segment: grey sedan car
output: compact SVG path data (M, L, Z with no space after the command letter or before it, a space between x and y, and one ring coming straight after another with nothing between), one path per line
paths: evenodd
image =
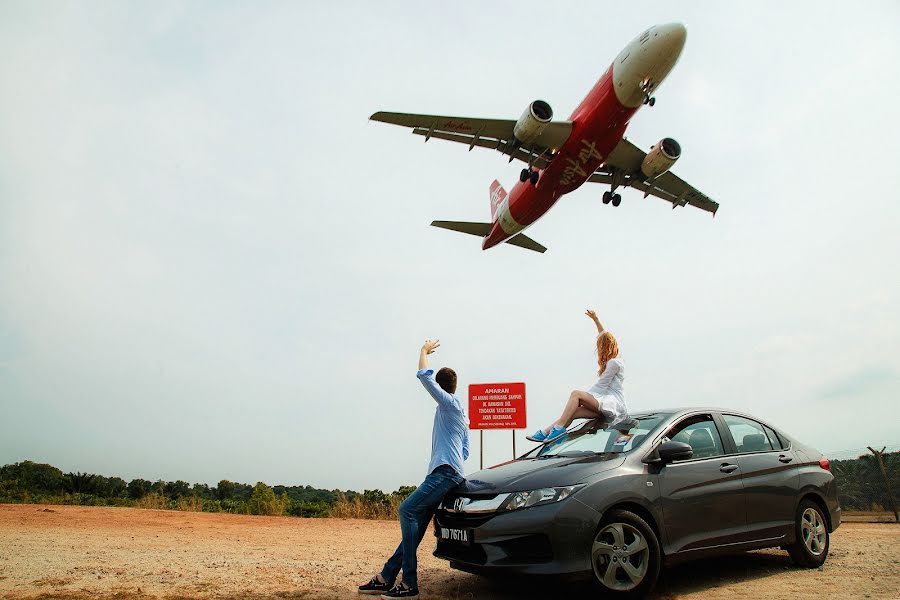
M636 426L626 433L607 429L601 420L588 421L554 442L537 447L516 460L479 471L445 497L435 516L436 556L450 561L451 567L475 573L500 572L585 576L609 596L641 597L653 589L662 566L724 553L772 547L786 548L795 564L816 568L827 559L830 533L838 527L841 519L834 478L824 455L756 417L730 410L697 408L646 413L635 416Z

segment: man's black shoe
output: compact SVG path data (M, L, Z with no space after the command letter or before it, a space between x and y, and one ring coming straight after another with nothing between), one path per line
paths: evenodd
M373 578L366 584L359 586L358 590L360 594L374 595L388 592L392 585L388 583L382 583L379 581L377 576L373 576Z
M400 583L381 596L381 598L387 599L400 598L418 598L418 588L409 588L402 583Z

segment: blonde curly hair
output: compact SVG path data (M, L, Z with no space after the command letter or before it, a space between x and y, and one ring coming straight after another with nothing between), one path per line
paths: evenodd
M596 342L598 361L598 376L602 375L607 365L608 361L618 356L619 352L618 344L614 335L608 331L604 331L598 335Z

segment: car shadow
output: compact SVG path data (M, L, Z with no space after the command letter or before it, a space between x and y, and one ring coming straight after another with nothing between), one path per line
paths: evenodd
M770 551L755 551L704 559L664 569L653 592L648 598L660 600L773 576L795 568L786 552ZM437 593L439 598L456 600L488 598L499 600L521 600L527 598L557 597L564 585L566 599L597 598L597 593L588 583L566 582L557 577L498 575L480 576L457 572L450 574L420 573L420 580L428 582L428 588L431 594Z

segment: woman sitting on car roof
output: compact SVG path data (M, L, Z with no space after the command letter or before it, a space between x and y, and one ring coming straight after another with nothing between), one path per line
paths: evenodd
M603 418L610 428L627 432L631 425L624 394L624 362L618 357L619 351L617 341L611 332L604 329L595 312L589 309L584 313L593 320L598 330L596 344L599 378L587 391L575 390L571 393L559 419L550 425L526 437L532 441L548 443L565 434L568 426L577 418Z

